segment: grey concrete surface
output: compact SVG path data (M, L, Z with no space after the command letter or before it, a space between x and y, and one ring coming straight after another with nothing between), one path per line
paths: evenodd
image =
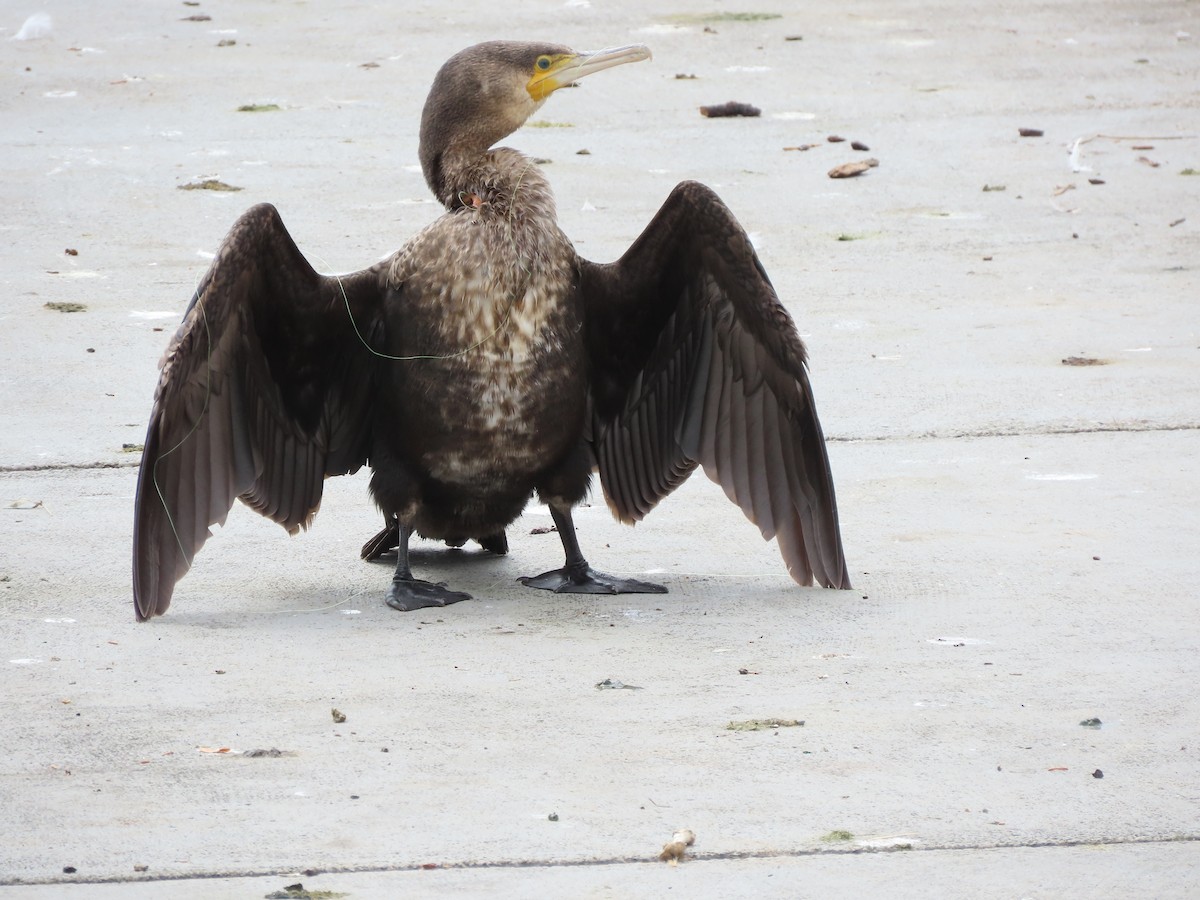
M499 4L215 4L47 3L54 30L41 40L12 40L35 7L0 10L0 204L0 697L0 897L255 897L292 883L359 896L1191 897L1200 893L1200 615L1197 610L1200 185L1200 142L1200 4L1125 0L1072 3L730 3L725 10L781 14L759 21L699 20L711 7L622 2ZM396 614L381 604L390 566L359 563L356 548L378 526L363 476L332 480L312 531L295 539L240 506L200 555L166 618L136 626L128 586L135 457L122 446L142 441L159 354L215 247L240 210L261 199L275 202L304 252L323 270L355 270L391 251L436 214L416 166L416 122L432 72L462 45L504 35L592 47L646 41L656 56L559 94L509 144L546 159L565 229L590 259L618 256L679 179L714 185L748 228L811 349L814 387L829 440L855 591L805 590L790 583L775 550L699 475L634 530L616 525L601 504L578 516L584 548L601 568L655 573L671 590L661 597L560 598L520 588L514 577L556 565L560 546L536 508L512 528L507 559L421 547L420 566L479 598L437 613ZM865 141L881 166L857 180L828 180L830 167L861 156L826 135ZM675 868L651 860L677 827L697 832L693 856ZM763 107L761 119L703 120L696 106L735 99ZM728 722L769 716L803 720L804 726L742 734ZM235 194L176 189L206 176L244 188ZM46 302L84 303L85 312L55 313ZM640 689L596 690L607 677Z

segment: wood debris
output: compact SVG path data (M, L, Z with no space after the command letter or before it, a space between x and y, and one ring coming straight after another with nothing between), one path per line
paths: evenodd
M701 115L709 118L722 117L757 117L761 115L761 109L749 104L735 101L731 101L723 104L699 107Z
M836 179L853 177L861 174L872 168L876 167L880 164L877 159L872 158L867 160L845 163L835 167L828 172L828 177Z

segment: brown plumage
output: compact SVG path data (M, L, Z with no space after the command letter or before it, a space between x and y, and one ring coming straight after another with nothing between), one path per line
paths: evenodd
M740 225L714 192L693 181L679 185L622 259L603 265L581 259L557 226L551 190L538 168L516 151L491 146L521 125L553 90L604 68L649 57L641 46L583 55L554 45L493 42L469 48L447 61L436 78L422 118L420 157L428 184L448 211L392 257L348 277L321 276L304 260L272 205L255 205L236 222L199 287L163 360L138 483L133 548L134 600L139 620L165 613L177 581L237 497L293 533L309 524L320 502L323 478L372 466L371 493L385 515L385 529L363 548L368 558L398 545L398 561L387 603L404 610L457 602L469 596L412 577L407 546L413 532L458 546L471 538L496 553L507 551L504 531L536 492L549 506L567 554L563 568L521 580L531 586L577 592L661 592L665 587L592 571L579 549L571 516L597 469L608 506L621 521L639 521L699 465L779 548L794 580L849 588L828 461L805 367L805 349Z

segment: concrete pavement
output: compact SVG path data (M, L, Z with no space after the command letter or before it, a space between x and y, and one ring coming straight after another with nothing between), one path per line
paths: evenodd
M769 2L738 9L783 17L742 22L629 3L548 3L513 15L486 3L394 13L384 7L174 6L59 4L50 37L15 41L24 12L0 20L4 70L0 344L0 685L7 727L0 729L0 897L98 897L248 897L296 884L358 896L1194 896L1200 889L1200 762L1196 580L1200 176L1195 70L1200 12L1189 2L908 7L868 0L804 9ZM356 548L378 527L363 475L331 481L312 531L295 539L240 506L203 551L165 618L136 626L129 593L129 547L136 458L163 347L214 247L242 208L274 201L304 252L323 270L358 269L390 251L436 214L416 166L416 124L427 86L440 61L465 44L498 36L542 37L586 47L646 41L656 56L557 95L510 144L547 159L564 229L590 259L615 258L682 177L712 183L747 227L811 349L814 389L830 443L854 592L807 591L790 583L777 554L715 487L697 475L634 530L616 525L601 504L577 517L584 549L601 569L656 573L668 596L560 598L521 588L514 578L556 565L561 549L536 508L512 528L507 559L422 547L420 567L479 598L436 613L396 614L381 604L390 566L359 563ZM831 181L825 171L860 155L826 135L865 141L881 165L857 180ZM677 827L697 832L693 857L676 868L652 860ZM761 119L703 120L694 107L734 99L763 107ZM777 717L801 726L736 733L729 722ZM176 189L207 176L244 188L231 194ZM598 690L607 678L639 689Z

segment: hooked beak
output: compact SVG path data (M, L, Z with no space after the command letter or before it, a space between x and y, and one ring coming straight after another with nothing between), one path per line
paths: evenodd
M568 86L589 75L619 65L650 59L652 54L646 45L638 44L589 52L584 52L558 57L545 73L539 73L529 82L528 91L537 100L543 100L557 89Z

